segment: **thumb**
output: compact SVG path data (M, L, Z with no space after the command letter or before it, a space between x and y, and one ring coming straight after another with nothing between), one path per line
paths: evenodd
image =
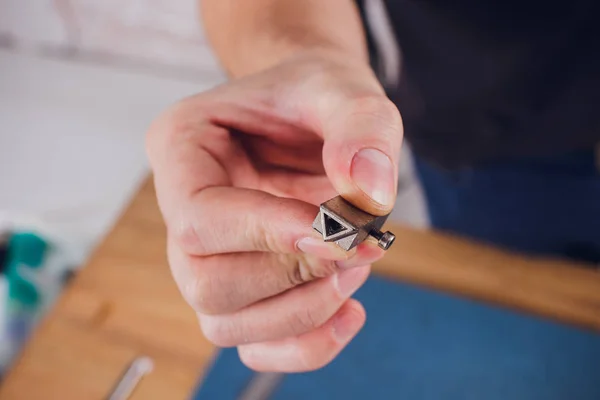
M386 215L392 210L396 197L398 173L398 161L403 134L402 122L398 109L387 97L379 94L345 101L329 114L323 128L324 143L323 154L323 162L325 170L333 186L339 194L358 208L375 215Z

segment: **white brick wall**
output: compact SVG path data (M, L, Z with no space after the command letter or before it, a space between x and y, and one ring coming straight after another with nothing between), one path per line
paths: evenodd
M202 34L195 0L0 0L0 35L10 38L18 48L26 48L32 50L71 50L70 54L79 54L90 55L103 62L133 61L155 65L201 70L217 70L217 65Z

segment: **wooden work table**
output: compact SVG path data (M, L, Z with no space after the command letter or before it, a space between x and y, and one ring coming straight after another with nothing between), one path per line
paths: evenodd
M105 397L133 358L140 354L154 358L155 370L139 385L132 399L188 399L214 354L214 348L202 337L194 314L184 302L171 278L165 255L165 230L156 204L152 182L147 180L112 231L94 253L86 267L71 282L50 314L43 322L0 388L0 400L40 399L81 400L99 400ZM397 242L375 269L381 273L416 283L446 290L590 328L600 330L600 273L567 262L525 258L435 233L394 226L389 228L397 234Z

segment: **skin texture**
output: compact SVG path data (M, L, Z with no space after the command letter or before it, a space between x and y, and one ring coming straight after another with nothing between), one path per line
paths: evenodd
M236 52L237 42L255 48L255 53L268 52L271 29L263 30L265 23L249 22L230 7L235 2L249 15L260 14L249 5L269 7L269 12L294 20L296 15L319 15L311 7L318 3L307 0L304 12L287 10L281 1L218 1L204 3L203 15L213 27L210 34L233 76L241 77L207 92L183 100L166 111L151 125L147 137L147 150L154 173L158 202L167 226L169 264L183 296L196 311L205 336L218 346L237 346L242 360L256 370L289 372L315 370L330 362L366 322L364 308L349 297L366 281L372 263L384 254L374 243L366 242L347 254L332 243L325 243L311 227L320 203L339 194L368 212L381 215L390 211L395 198L398 156L402 139L402 123L398 111L388 99L364 59L359 46L350 51L336 38L343 29L323 41L324 45L304 48L301 41L287 48L278 39L264 65L243 61L247 50ZM328 29L309 30L320 26L322 18L298 20L295 35L310 43L318 43ZM354 16L341 26L355 27ZM349 2L334 0L340 6ZM307 35L297 34L307 28ZM233 18L235 23L222 23Z
M283 60L292 57L305 50L324 49L344 53L342 57L368 64L368 54L363 27L354 0L245 0L203 0L199 2L201 15L206 34L223 66L233 78L261 71L278 64Z

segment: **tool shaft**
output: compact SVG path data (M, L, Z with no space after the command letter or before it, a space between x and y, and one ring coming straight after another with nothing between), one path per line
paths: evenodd
M116 385L107 400L125 400L129 399L131 395L144 376L152 371L153 367L153 361L148 357L137 357L130 365Z

